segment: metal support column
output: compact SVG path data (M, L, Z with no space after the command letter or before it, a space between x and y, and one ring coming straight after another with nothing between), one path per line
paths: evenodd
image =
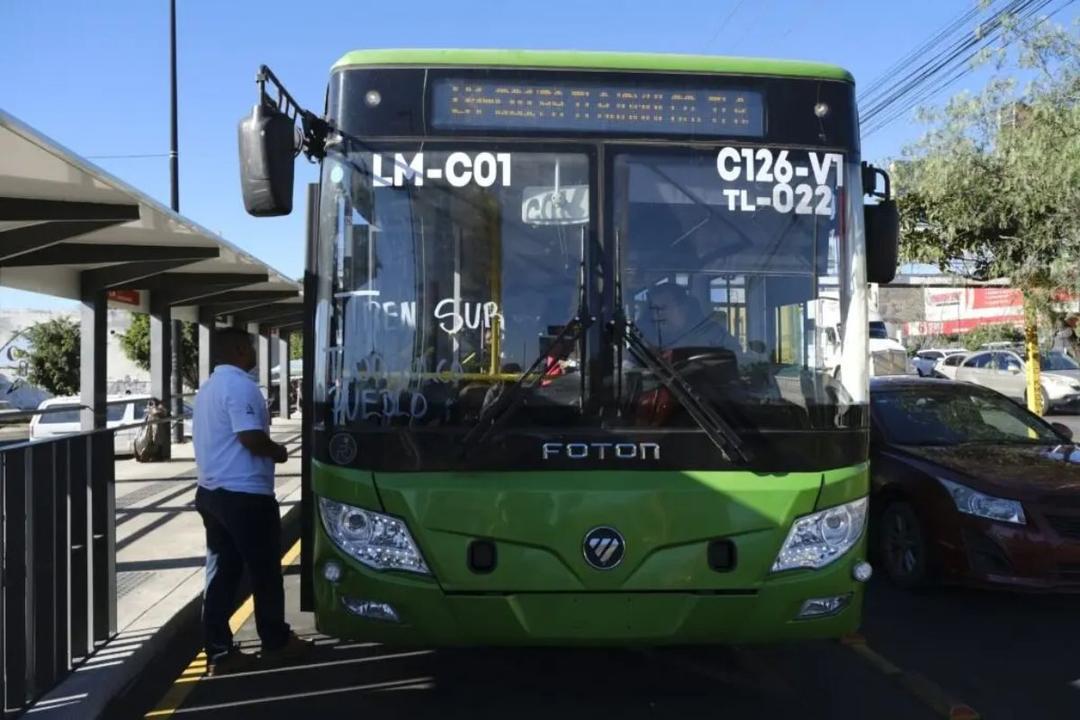
M175 417L183 416L183 397L184 391L182 369L182 350L184 341L182 321L173 320L171 331L171 367L170 380L172 387L172 402L169 413ZM172 425L172 442L179 444L183 442L183 423L177 422Z
M249 323L248 332L252 334L254 340L257 344L257 381L265 396L269 399L270 391L270 350L268 331L262 329L258 323Z
M81 429L86 430L104 428L106 424L107 358L107 302L105 288L84 287L81 296L80 367L80 402L84 408L81 413Z
M216 318L212 308L201 306L198 310L199 333L199 348L198 352L199 362L199 381L200 387L206 382L212 373L216 354L215 340Z
M150 332L151 336L150 351L151 396L157 399L172 412L172 385L173 343L172 332L174 326L171 317L171 308L168 297L162 293L150 292ZM171 442L165 444L165 458L171 457Z
M280 418L288 420L291 415L290 390L291 386L290 367L290 331L279 331L278 342L279 375L278 380L279 414Z

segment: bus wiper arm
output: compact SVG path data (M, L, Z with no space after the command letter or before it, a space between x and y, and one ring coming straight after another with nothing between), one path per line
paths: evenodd
M477 422L462 439L462 457L466 456L475 447L481 445L497 430L511 418L548 372L545 363L548 356L542 352L515 383L502 392L496 401L482 410ZM593 317L577 315L565 326L549 347L557 348L576 344L585 330L592 324Z
M744 442L736 430L710 407L708 401L700 397L677 369L654 348L649 344L633 321L627 318L622 318L623 335L631 352L678 400L729 462L736 460L747 462L750 458Z

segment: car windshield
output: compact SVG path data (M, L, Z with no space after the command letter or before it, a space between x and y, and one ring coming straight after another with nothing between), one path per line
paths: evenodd
M873 421L890 443L916 446L986 443L1055 444L1063 441L1036 416L1003 396L959 385L947 387L913 387L872 393Z
M1080 365L1064 354L1059 352L1049 352L1041 355L1040 362L1041 369L1044 371L1064 371L1080 369Z

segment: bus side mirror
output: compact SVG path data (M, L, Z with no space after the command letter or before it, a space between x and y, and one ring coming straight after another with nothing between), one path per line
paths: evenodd
M899 212L895 201L891 197L891 185L889 175L879 168L864 162L862 166L862 181L864 193L878 199L877 204L868 204L864 206L864 219L867 261L867 281L871 283L886 284L892 281L896 274L898 258L899 224ZM884 190L879 192L877 188L877 180L880 176L884 181Z
M238 135L242 192L245 208L253 216L278 216L291 214L294 182L294 160L297 154L296 131L293 119L273 105L261 102L253 107L252 113L239 122Z
M867 261L867 281L873 283L886 284L892 281L896 274L898 258L899 216L895 200L884 200L875 205L868 205L864 208Z

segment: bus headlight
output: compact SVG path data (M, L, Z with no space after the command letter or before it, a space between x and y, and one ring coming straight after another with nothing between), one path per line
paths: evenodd
M341 550L365 565L377 570L402 570L427 575L431 574L404 522L397 518L320 497L320 506L323 525L328 535Z
M818 569L827 565L839 558L857 543L865 529L868 502L866 497L818 512L796 518L772 567L772 573L798 568Z

